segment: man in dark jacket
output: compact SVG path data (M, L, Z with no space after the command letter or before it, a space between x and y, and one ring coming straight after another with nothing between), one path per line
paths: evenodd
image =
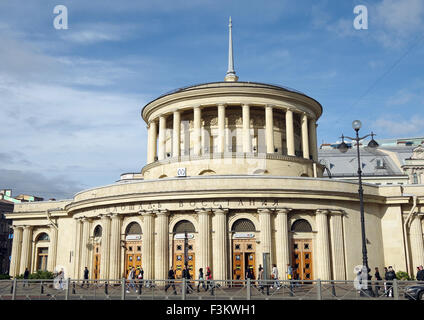
M380 275L378 267L375 267L375 276L376 282L375 287L375 291L377 298L379 295L379 289L381 288L380 286L380 282L378 282L382 280L382 279Z
M393 296L393 280L396 279L396 274L392 267L393 266L389 266L388 271L385 276L385 280L387 280L387 284L388 296L391 297Z
M416 276L417 281L424 281L424 269L422 265L417 268L419 269Z
M24 277L24 281L23 285L25 288L25 283L28 287L29 285L28 280L29 276L29 272L28 268L26 268L24 274L23 279Z
M174 285L175 274L173 269L171 265L170 271L169 269L168 274L168 283L165 287L165 292L167 291L170 286L172 286L173 290L173 294L175 295L177 294L176 292L175 283Z

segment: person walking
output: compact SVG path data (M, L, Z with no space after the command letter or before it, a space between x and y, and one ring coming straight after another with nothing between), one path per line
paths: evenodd
M376 281L375 286L375 293L378 298L379 294L379 291L381 287L380 286L380 282L378 282L382 280L382 279L380 275L378 267L375 267L375 277Z
M169 272L168 270L168 282L166 286L165 287L165 293L172 285L173 290L173 294L176 295L176 290L174 282L175 278L175 274L173 269L171 265Z
M393 296L393 280L396 279L396 274L392 266L389 266L388 271L386 274L385 279L387 280L387 284L388 296L391 297Z
M280 288L280 285L278 279L278 270L276 264L273 264L272 273L271 271L271 276L274 280L274 282L273 284L275 288L277 290L281 289ZM273 287L273 286L272 287L271 285L271 290Z
M129 279L129 284L128 284L126 292L129 293L130 293L129 289L132 288L133 288L136 293L138 291L135 288L134 277L135 279L135 270L132 266L128 274L127 279L128 281Z
M197 288L197 292L200 292L200 285L202 284L203 289L206 291L206 288L204 278L203 268L200 268L199 270L198 283Z
M138 267L137 268L137 275L136 273L137 283L139 287L140 291L141 294L141 288L143 287L144 271L142 267L140 266Z
M417 281L424 281L424 269L422 265L421 264L418 268L418 269L416 277Z
M211 295L214 295L214 291L215 285L213 280L212 275L210 268L211 267L207 267L206 280L207 278L207 289L205 290L208 290L210 286L211 291L210 292Z
M258 285L261 292L262 293L264 293L263 276L263 272L264 272L263 268L260 263L259 265L258 272L258 276L257 281L258 279Z
M212 286L211 282L212 276L211 271L209 267L207 267L206 276L206 288L205 292L206 291Z
M87 267L85 267L83 275L83 279L84 279L81 286L82 288L84 285L85 282L87 285L87 289L89 286L89 280L88 282L89 276L89 271Z
M24 278L23 286L24 288L26 284L29 288L29 284L28 280L29 276L29 271L27 267L24 272L23 278Z
M187 293L189 294L194 291L193 287L192 286L190 281L191 277L189 270L185 266L182 273L182 277L186 279L187 279L186 286ZM190 291L189 289L191 289L191 292Z
M293 279L294 281L293 276L293 269L291 265L289 264L287 264L287 278L290 282L289 281L290 287L290 295L293 295L293 288L294 286Z

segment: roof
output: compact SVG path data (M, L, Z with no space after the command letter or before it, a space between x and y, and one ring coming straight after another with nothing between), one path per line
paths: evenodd
M400 165L405 164L405 160L411 156L414 147L389 147L373 149L365 147L361 148L361 154L362 172L364 176L404 176L405 174L401 168L390 155L391 154L395 157ZM319 162L326 166L330 171L332 176L356 176L358 168L356 148L351 148L346 153L342 153L337 149L320 149L318 153Z

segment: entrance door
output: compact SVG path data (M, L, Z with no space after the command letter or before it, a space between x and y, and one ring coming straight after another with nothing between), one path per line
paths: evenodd
M233 242L233 280L246 280L246 274L249 268L252 272L254 278L256 278L255 265L255 241L251 239L234 239Z
M173 264L175 268L175 278L182 278L182 272L184 268L184 239L174 239L173 248L174 255ZM195 272L196 274L195 265L195 255L194 248L195 240L188 240L188 268L192 279L195 279ZM204 270L204 274L206 274L206 270Z
M93 248L94 249L93 262L93 278L97 280L100 276L100 261L101 257L100 246L99 244L95 244Z
M138 268L136 267L142 267L142 259L141 248L142 242L140 241L126 241L126 245L125 246L126 250L125 265L125 275L127 276L129 271L132 266L136 269Z
M38 248L38 252L37 271L41 270L42 271L46 271L47 269L48 250L48 248Z
M293 268L295 272L295 280L309 280L313 279L312 258L312 242L311 238L306 240L293 240L292 261Z

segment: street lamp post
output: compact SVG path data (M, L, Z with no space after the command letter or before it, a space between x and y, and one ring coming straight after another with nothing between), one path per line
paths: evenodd
M352 127L356 133L356 138L349 137L342 135L342 143L338 147L339 151L343 153L347 152L348 147L344 141L345 138L349 139L356 142L357 148L358 174L358 179L359 189L358 189L360 204L360 219L361 223L362 243L362 273L362 279L365 280L367 284L364 289L368 292L368 295L372 296L372 289L368 284L369 274L369 270L367 253L366 240L365 228L364 211L363 190L362 183L362 171L360 155L359 141L371 136L372 140L368 143L368 148L374 148L378 147L378 143L374 139L375 134L373 132L362 137L359 137L359 131L362 125L359 120L354 120L352 123ZM364 275L366 278L364 279Z

